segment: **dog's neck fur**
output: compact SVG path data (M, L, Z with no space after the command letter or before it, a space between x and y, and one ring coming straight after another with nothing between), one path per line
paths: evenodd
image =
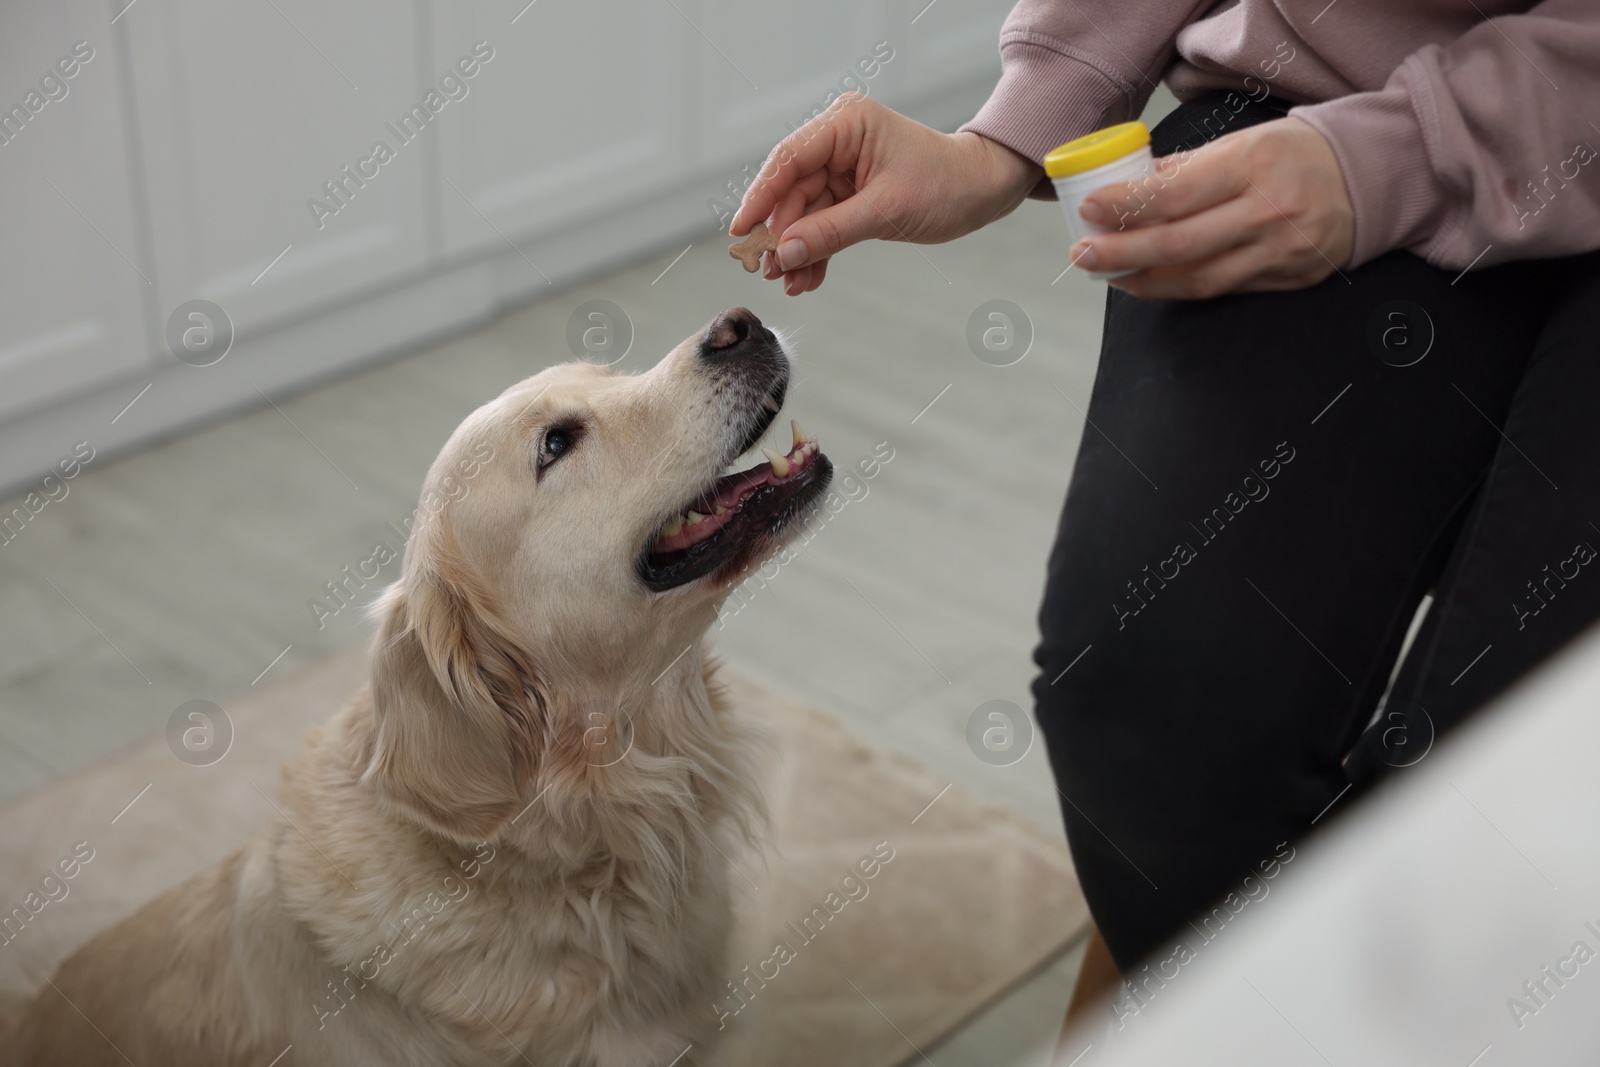
M359 748L364 784L391 815L468 851L482 842L509 848L547 872L584 868L611 858L645 861L657 869L683 869L710 841L730 830L746 839L764 811L751 760L751 733L727 708L697 639L652 680L641 676L609 693L597 688L586 703L565 687L540 681L530 658L505 641L470 637L464 665L423 645L434 638L413 620L418 606L397 589L388 595L389 619L375 645L370 726ZM464 674L492 676L479 699Z
M748 838L752 821L765 815L751 760L752 736L727 707L698 643L665 676L622 699L622 714L602 724L593 712L580 712L578 743L549 749L522 789L517 813L503 825L497 840L529 857L572 870L611 860L644 861L654 869L682 868L712 840L730 831ZM558 731L558 736L571 737L571 728Z

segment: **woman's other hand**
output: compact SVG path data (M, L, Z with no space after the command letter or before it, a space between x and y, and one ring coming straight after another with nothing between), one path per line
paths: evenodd
M1074 265L1099 271L1136 270L1108 283L1139 297L1150 299L1195 299L1235 292L1300 289L1316 284L1348 263L1353 247L1353 209L1336 157L1326 139L1309 124L1287 117L1225 135L1194 151L1160 158L1153 178L1098 189L1087 197L1079 212L1090 222L1122 225L1121 230L1084 239L1071 249Z

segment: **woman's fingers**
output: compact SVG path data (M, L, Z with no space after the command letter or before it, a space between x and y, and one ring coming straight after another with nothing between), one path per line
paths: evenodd
M1228 293L1297 290L1320 283L1336 269L1304 236L1285 224L1204 260L1151 268L1111 280L1110 284L1139 297L1150 299L1205 299Z
M829 257L850 246L864 240L886 236L891 229L883 213L870 202L867 194L858 193L815 212L806 214L782 230L776 254L780 268L788 272Z
M1080 207L1080 215L1091 222L1129 227L1185 217L1239 196L1248 186L1236 149L1224 138L1195 151L1178 153L1156 159L1150 176L1136 181L1105 186L1089 194Z
M1259 199L1253 204L1250 197L1237 197L1187 217L1132 227L1122 231L1095 235L1078 242L1071 251L1071 261L1082 269L1100 271L1143 270L1159 267L1192 264L1211 259L1258 236L1260 227Z
M763 258L763 276L770 279L784 273L786 291L802 292L814 287L809 273L800 278L794 273L851 245L883 234L883 217L855 192L852 172L860 156L865 121L875 102L854 94L845 94L823 113L779 143L748 190L730 227L730 234L740 236L758 221L768 220L770 231L781 239L777 253Z
M818 172L797 183L775 208L767 223L769 232L781 240L786 230L803 216L831 206L836 202L823 172ZM770 281L786 273L779 265L775 251L764 254L762 261L762 276Z
M882 238L928 243L954 239L1005 214L1039 183L1040 167L1014 152L998 147L975 134L944 134L895 112L870 98L846 93L826 111L779 144L747 191L729 229L733 236L742 236L763 219L778 240L777 250L762 259L765 278L783 277L791 295L816 288L826 274L822 265L833 255L865 239Z
M787 295L796 296L816 289L821 283L826 271L827 258L823 257L815 262L788 272L785 281L785 290ZM829 187L823 187L818 194L805 205L803 215L809 215L833 206L837 199ZM776 266L776 252L773 256Z
M819 287L822 283L825 277L830 260L824 259L812 265L811 269L812 273L811 281L809 287L806 291L812 291Z
M1299 286L1257 284L1275 261L1274 253L1261 243L1250 242L1234 247L1204 261L1177 266L1151 269L1111 280L1109 284L1143 299L1185 300L1204 299L1235 291L1245 291L1255 288L1294 288Z
M854 93L846 93L838 98L828 109L793 132L775 146L745 194L730 226L731 236L742 236L757 222L765 220L797 183L813 173L853 168L862 143L863 104L869 99Z
M819 191L826 188L824 172L817 172L796 183L777 203L767 221L768 231L780 239L788 228L811 209ZM770 253L763 257L763 278L772 279L783 273L778 267L776 255Z
M784 290L786 295L795 296L807 291L810 285L813 271L809 265L794 271L787 272L784 279Z

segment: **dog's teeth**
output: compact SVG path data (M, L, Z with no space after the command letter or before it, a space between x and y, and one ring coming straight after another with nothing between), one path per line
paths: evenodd
M775 414L779 412L780 408L778 404L770 394L762 398L763 405L770 411Z
M796 420L791 420L791 426L793 437L793 446L798 447L802 446L807 442L807 437Z
M690 510L685 513L685 525L690 527L697 525L707 517L693 510Z
M681 532L684 524L684 520L683 516L675 516L666 525L663 530L663 536L673 536Z
M714 514L720 516L728 513L728 509L719 504L715 506Z
M770 463L774 475L780 478L787 477L790 472L790 462L770 448L764 448L763 453Z

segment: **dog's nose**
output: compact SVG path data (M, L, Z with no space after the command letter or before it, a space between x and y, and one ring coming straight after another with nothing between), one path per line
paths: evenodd
M752 312L743 307L734 307L718 315L708 328L700 346L702 355L712 358L734 354L745 342L753 337L759 340L770 339L770 334Z

